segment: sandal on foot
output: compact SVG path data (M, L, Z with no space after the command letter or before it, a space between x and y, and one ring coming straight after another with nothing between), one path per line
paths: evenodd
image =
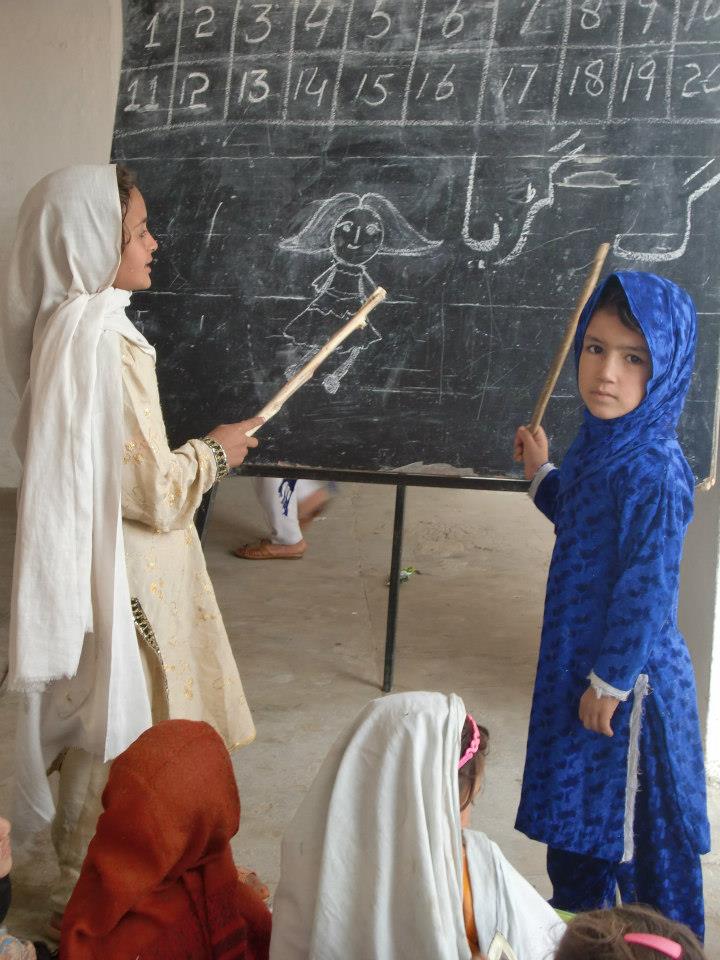
M251 560L290 559L301 559L307 548L306 542L302 540L295 544L288 545L272 543L268 540L264 539L256 543L247 544L239 547L234 551L234 555L239 558Z

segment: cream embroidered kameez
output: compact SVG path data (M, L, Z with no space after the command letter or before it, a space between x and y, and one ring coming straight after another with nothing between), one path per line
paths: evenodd
M203 495L215 482L216 464L211 450L202 440L191 440L173 452L169 449L161 409L153 358L123 338L121 342L125 441L122 483L122 513L127 572L136 624L141 641L152 647L161 687L165 687L168 717L206 720L222 735L229 749L252 742L255 732L236 664L208 574L193 517Z

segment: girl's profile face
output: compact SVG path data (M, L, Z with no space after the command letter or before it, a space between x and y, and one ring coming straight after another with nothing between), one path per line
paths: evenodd
M578 384L582 399L591 414L603 420L613 419L624 415L638 407L645 397L647 384L652 372L651 357L643 334L630 329L623 324L615 311L602 308L593 313L585 334L578 372Z
M333 229L331 242L333 251L338 260L353 265L361 265L371 259L379 250L383 241L384 231L381 220L373 211L367 208L356 207L345 214L337 221Z
M121 261L113 284L115 288L132 291L147 289L151 286L151 271L152 255L159 245L149 231L147 223L147 212L143 196L137 188L133 188L130 193L130 197L123 225L123 233L126 243L121 255Z

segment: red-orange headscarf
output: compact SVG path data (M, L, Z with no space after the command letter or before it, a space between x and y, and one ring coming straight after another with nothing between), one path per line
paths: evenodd
M113 762L102 800L104 808L75 889L63 916L60 960L204 960L267 960L271 925L269 910L249 887L239 882L229 843L239 828L240 803L230 758L220 736L205 722L171 719L149 729Z

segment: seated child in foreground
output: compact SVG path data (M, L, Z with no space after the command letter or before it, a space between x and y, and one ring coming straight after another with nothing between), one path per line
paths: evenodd
M690 929L682 924L669 920L651 908L641 905L631 905L604 910L600 910L578 915L570 922L555 954L554 960L667 960L706 960L702 947Z
M150 728L113 762L102 800L104 809L63 918L60 949L60 960L177 960L183 956L197 960L267 960L272 916L256 892L239 879L229 842L239 829L240 803L230 756L219 734L206 722L178 719L161 722Z
M281 879L275 896L271 960L312 960L341 957L345 960L399 960L465 960L484 954L498 931L508 940L519 960L548 960L566 927L556 914L483 833L462 829L461 821L480 786L488 732L474 723L458 696L423 692L391 695L370 702L334 744L284 836L282 846Z

